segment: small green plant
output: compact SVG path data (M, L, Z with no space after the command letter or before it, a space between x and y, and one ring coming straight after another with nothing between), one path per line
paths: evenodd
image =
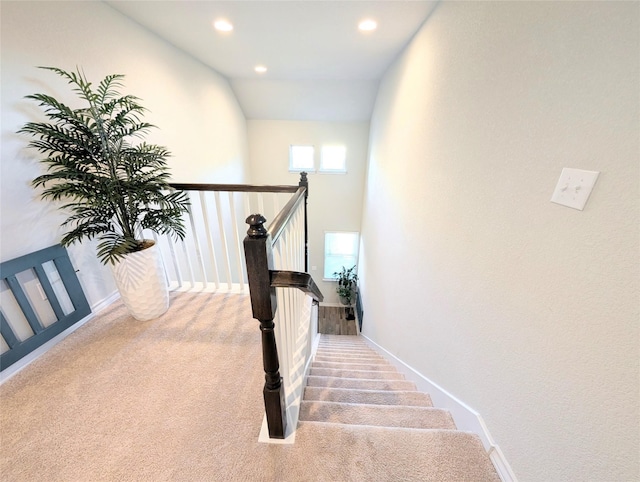
M144 249L146 245L142 237L142 229L149 229L161 234L169 234L181 239L186 235L182 215L188 208L189 201L186 192L171 191L168 184L169 174L166 159L170 154L166 148L142 142L134 144L132 140L139 139L154 126L141 120L144 110L135 96L119 94L124 75L108 75L94 89L81 70L70 72L55 67L42 67L66 79L78 97L85 103L84 107L73 109L47 94L34 94L26 97L37 102L50 122L28 122L18 131L35 137L28 145L46 156L41 162L47 165L47 172L33 180L34 187L44 186L41 198L56 201L65 201L61 208L72 213L61 226L69 229L60 242L65 246L86 238L98 237L98 257L103 264L114 263L126 254Z
M356 269L356 265L348 269L343 266L339 272L334 272L333 274L336 278L337 284L336 291L343 304L350 306L352 305L355 299L356 289L358 277L355 271Z

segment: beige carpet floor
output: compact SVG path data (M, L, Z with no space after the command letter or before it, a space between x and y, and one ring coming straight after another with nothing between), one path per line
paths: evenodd
M453 430L419 430L309 421L301 422L295 445L262 444L257 441L263 417L262 392L263 377L258 323L251 318L248 296L237 295L174 293L169 312L155 320L140 323L128 315L121 303L114 304L0 387L0 480L5 481L393 481L496 481L497 475L475 438Z

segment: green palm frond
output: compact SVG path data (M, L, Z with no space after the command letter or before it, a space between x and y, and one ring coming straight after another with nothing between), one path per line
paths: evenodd
M28 146L45 156L41 161L46 167L46 172L32 180L33 187L42 187L41 198L64 202L62 209L71 214L62 224L67 230L61 242L64 246L86 239L98 238L98 257L104 263L113 263L126 254L141 249L143 242L134 236L146 228L183 239L186 233L182 216L188 209L189 201L186 193L171 191L168 182L170 176L166 161L171 153L164 147L135 141L143 138L153 125L143 121L144 108L136 96L120 94L124 77L120 74L108 75L94 88L80 69L75 72L52 67L41 67L66 79L72 90L86 104L83 108L73 109L48 94L37 93L25 97L38 103L49 122L28 122L17 132L31 136Z

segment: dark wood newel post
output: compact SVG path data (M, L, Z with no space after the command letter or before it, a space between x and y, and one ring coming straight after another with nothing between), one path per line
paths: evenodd
M284 439L286 430L286 410L284 389L279 371L279 362L274 330L275 326L273 321L277 306L275 287L271 287L270 272L273 268L273 257L270 238L264 226L266 220L261 214L253 214L245 220L250 226L247 232L247 236L244 240L244 245L253 317L259 321L262 338L263 366L265 373L265 385L263 391L268 428L270 438Z
M307 176L307 172L301 172L300 175L299 187L305 187L304 217L304 224L305 246L305 272L309 272L308 259L309 261L308 244L308 228L307 221L308 217L307 214L307 210L309 190L309 185Z

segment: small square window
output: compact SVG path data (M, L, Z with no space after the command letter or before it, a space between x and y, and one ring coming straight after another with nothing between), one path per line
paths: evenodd
M289 171L315 171L314 158L314 146L306 145L290 145L290 160Z
M324 279L335 279L334 272L339 272L342 267L349 268L357 264L357 260L359 243L359 233L355 232L325 232L325 242Z
M321 152L321 156L320 171L331 172L346 172L346 146L323 146Z

